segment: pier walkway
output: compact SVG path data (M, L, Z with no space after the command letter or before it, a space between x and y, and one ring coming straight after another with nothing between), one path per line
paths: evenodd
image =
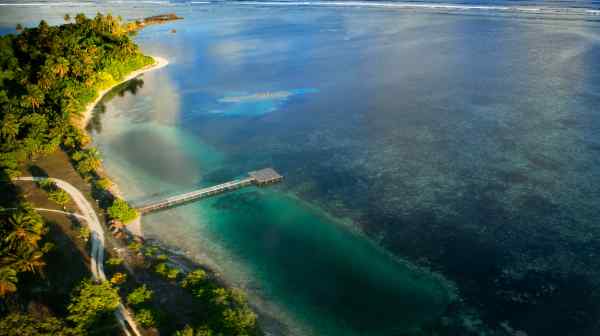
M149 204L138 207L137 210L142 214L160 210L199 199L223 193L229 191L235 190L252 185L263 186L268 184L280 182L283 178L283 176L279 175L273 168L266 168L257 171L249 172L248 177L227 182L210 187L200 189L174 196Z

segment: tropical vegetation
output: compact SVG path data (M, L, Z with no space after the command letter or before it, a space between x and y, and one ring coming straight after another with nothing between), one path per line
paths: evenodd
M130 37L130 29L117 17L99 14L92 19L78 13L74 22L52 27L42 20L36 28L24 28L20 34L0 36L0 167L9 178L19 175L18 164L24 160L54 151L61 146L70 152L80 173L87 174L98 168L101 161L96 150L82 148L90 141L74 123L89 104L96 98L99 90L113 85L130 72L152 63L152 58L142 54Z
M106 210L111 218L118 220L124 223L127 223L133 220L139 216L138 212L135 209L131 208L127 202L119 198L116 198L111 206Z
M18 192L10 180L20 175L24 164L60 149L68 154L70 162L83 179L105 195L112 182L97 173L102 163L99 151L88 146L90 139L81 129L82 111L97 98L98 91L112 86L131 72L152 63L152 58L142 55L129 35L143 24L162 22L170 17L157 17L146 22L124 24L118 17L99 14L92 19L78 13L74 18L65 14L65 25L49 26L44 20L35 28L19 28L20 34L0 36L0 178L14 196ZM113 276L107 281L91 281L87 272L68 285L60 304L50 309L31 310L27 305L35 301L27 295L43 292L50 281L37 281L52 264L49 253L54 248L51 228L29 203L15 196L9 203L0 199L0 231L0 335L112 335L117 333L118 325L114 313L124 298L136 321L144 328L161 328L166 313L154 298L160 295L161 286L153 287L142 284L133 276L128 276L128 263L115 255L107 261ZM142 258L150 273L169 287L179 286L178 292L194 303L194 317L170 325L170 331L183 328L177 335L255 335L259 333L255 316L241 292L223 287L207 271L200 269L187 273L155 247L147 247L139 242L132 242L127 248L135 258ZM111 197L98 203L110 218L126 223L140 215L123 200ZM51 200L63 208L72 200L48 178L37 182ZM87 241L92 237L89 228L75 226L71 238ZM133 90L141 86L141 82L134 82Z
M41 273L46 263L43 258L46 253L52 249L52 244L47 242L42 243L44 236L48 230L41 216L27 203L23 203L22 206L16 209L3 209L0 213L0 253L0 298L17 290L17 286L20 273Z

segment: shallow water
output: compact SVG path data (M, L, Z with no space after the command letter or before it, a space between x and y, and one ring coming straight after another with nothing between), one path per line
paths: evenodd
M252 188L144 217L145 231L219 269L228 280L249 290L253 301L264 314L279 318L295 334L334 335L395 335L442 316L452 293L443 279L408 264L428 265L456 283L466 303L491 328L502 328L502 322L531 335L593 335L598 328L600 261L600 208L600 116L600 24L597 17L486 11L399 10L359 7L227 5L169 7L185 17L182 22L147 28L137 38L145 52L169 58L170 66L144 76L136 95L126 94L107 102L93 138L105 157L105 164L129 200L139 203L242 176L246 171L272 166L286 177L283 184L265 189ZM120 7L125 17L137 17L136 9ZM592 2L569 2L574 6L598 6ZM565 1L553 1L547 6L567 6ZM140 12L160 12L155 7L143 7ZM479 323L465 322L471 328L480 328ZM519 4L541 5L530 0Z

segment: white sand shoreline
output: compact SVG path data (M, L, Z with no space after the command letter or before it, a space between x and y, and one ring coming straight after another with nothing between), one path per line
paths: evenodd
M120 81L109 87L98 92L98 97L92 102L88 104L80 119L76 121L77 126L85 132L85 128L92 116L94 108L100 101L111 89L144 73L159 69L169 64L168 60L162 57L149 55L151 57L155 60L154 64L146 66L130 73ZM143 234L140 216L131 223L126 226L126 228L130 233L143 238ZM117 184L113 182L109 188L110 192L117 197L124 198ZM106 176L108 175L102 166L101 168Z
M92 102L87 105L85 110L82 115L77 121L78 126L82 129L84 129L91 118L93 113L93 109L108 92L115 87L140 75L144 73L159 69L169 64L168 60L162 57L149 55L151 57L155 60L154 64L146 66L140 69L133 71L120 81L109 87L98 92L98 97Z

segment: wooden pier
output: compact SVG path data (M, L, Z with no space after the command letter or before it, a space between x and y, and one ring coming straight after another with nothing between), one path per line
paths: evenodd
M248 177L223 183L210 187L196 190L182 194L166 198L166 199L135 208L142 214L143 214L168 208L185 203L219 194L252 185L263 186L281 181L284 178L272 168L266 168L260 170L249 172Z

